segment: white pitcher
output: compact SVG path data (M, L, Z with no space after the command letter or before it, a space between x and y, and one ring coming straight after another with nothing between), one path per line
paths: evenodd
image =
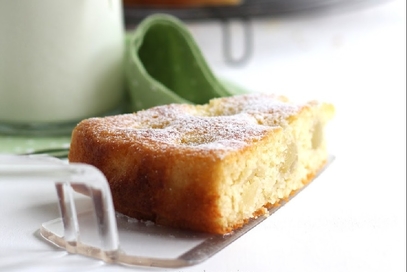
M94 116L100 116L120 112L124 91L124 81L123 60L125 47L123 13L121 0L0 0L0 133L47 134L69 134L74 125L82 119Z

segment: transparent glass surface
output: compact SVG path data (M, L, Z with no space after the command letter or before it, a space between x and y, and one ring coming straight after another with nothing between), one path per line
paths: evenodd
M217 235L176 229L157 225L152 222L136 220L115 212L108 183L104 175L96 168L87 164L69 163L47 156L28 156L0 155L0 177L9 179L25 177L32 179L46 180L55 186L58 197L61 217L44 223L40 227L40 234L47 241L71 253L75 253L102 260L108 263L115 263L132 266L148 266L174 268L194 265L206 260L249 231L268 217L262 216L251 220L241 228L226 235ZM270 215L303 190L299 190L288 199L282 202L278 206L270 209ZM318 175L324 171L335 158L329 155L328 162Z

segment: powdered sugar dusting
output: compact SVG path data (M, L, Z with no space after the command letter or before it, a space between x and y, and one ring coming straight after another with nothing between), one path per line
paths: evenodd
M175 104L160 106L130 114L119 115L102 118L93 118L95 133L104 135L100 137L119 137L131 141L135 140L158 146L162 149L167 148L214 151L221 153L231 150L237 150L263 138L268 133L277 128L283 126L289 116L296 114L300 108L300 106L289 103L286 98L273 95L259 94L251 94L211 100L209 104L196 106L185 104Z

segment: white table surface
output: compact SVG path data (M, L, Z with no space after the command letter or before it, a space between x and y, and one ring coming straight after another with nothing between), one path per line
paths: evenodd
M401 0L378 5L360 10L354 10L318 15L254 20L254 55L247 65L240 67L230 67L224 63L219 47L220 31L217 23L193 23L190 27L214 71L254 91L282 93L287 95L315 98L332 102L336 105L336 116L329 126L327 135L331 152L336 156L336 160L323 174L289 203L251 231L208 260L198 265L180 269L148 269L110 265L78 255L72 255L51 246L37 237L36 233L41 223L59 216L54 188L45 183L25 181L21 182L0 182L0 271L197 271L201 272L222 271L406 271L406 42L406 2Z

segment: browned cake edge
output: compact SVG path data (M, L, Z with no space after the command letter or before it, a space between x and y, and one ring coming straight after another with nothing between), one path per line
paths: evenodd
M95 118L82 121L73 131L69 161L93 164L105 174L110 185L116 211L141 220L148 220L167 226L223 234L228 233L246 223L249 219L248 217L232 225L227 225L219 223L221 216L217 202L219 198L219 182L216 178L222 167L221 162L209 161L207 156L200 156L196 154L186 154L175 149L168 153L152 152L151 145L156 144L145 139L141 140L136 140L127 133L119 130L112 134L108 127L104 128L100 119ZM320 166L308 171L306 178L302 180L302 184L307 184L325 164L326 160ZM264 203L263 207L254 212L252 216L259 216L267 213L267 209L280 203ZM189 181L182 185L183 180ZM178 174L182 176L178 177L174 176ZM172 168L168 168L169 164Z

